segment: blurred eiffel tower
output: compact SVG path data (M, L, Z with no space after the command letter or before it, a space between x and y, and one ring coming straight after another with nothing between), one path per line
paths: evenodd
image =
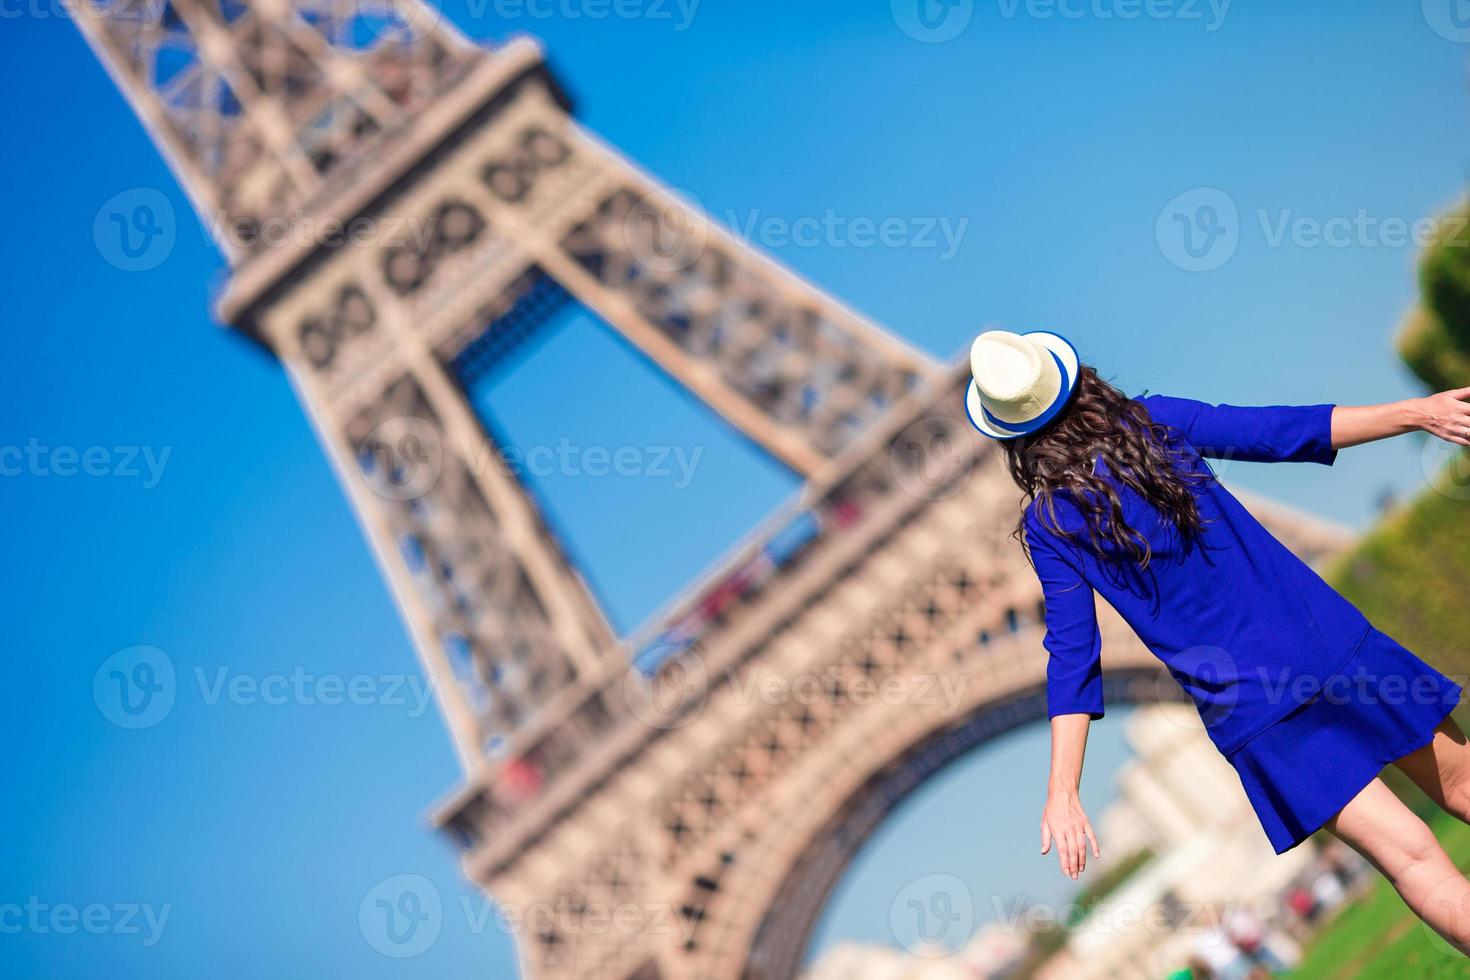
M937 767L1004 730L1044 715L1037 588L1009 534L1017 492L962 418L963 364L937 365L725 233L579 127L533 40L478 47L422 3L331 0L83 0L77 22L174 170L231 265L216 313L280 358L331 457L405 618L463 764L464 786L436 811L437 824L463 846L465 872L515 918L523 973L534 978L726 978L794 976L823 901L857 848L897 800ZM806 480L800 496L635 636L617 638L515 475L492 463L500 447L465 395L468 387L569 302L591 310L716 412ZM1157 665L1115 617L1105 616L1110 696L1156 698ZM1342 544L1332 530L1268 509L1275 531L1313 558ZM768 679L803 681L820 696L761 696ZM934 696L937 681L958 683L954 702Z

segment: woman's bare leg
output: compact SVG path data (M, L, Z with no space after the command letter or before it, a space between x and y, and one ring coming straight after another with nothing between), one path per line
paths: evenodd
M1423 792L1449 813L1470 824L1470 742L1454 720L1446 718L1436 730L1432 740L1428 745L1396 761L1395 765L1415 782Z
M1426 824L1409 809L1380 779L1374 779L1325 826L1335 835L1359 852L1387 878L1412 911L1455 948L1470 956L1470 883L1455 867Z

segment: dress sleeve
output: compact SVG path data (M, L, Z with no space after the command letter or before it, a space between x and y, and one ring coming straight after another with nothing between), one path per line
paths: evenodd
M1219 405L1161 395L1150 395L1139 399L1155 421L1176 429L1202 456L1264 462L1287 462L1308 461L1331 466L1337 455L1331 444L1331 421L1334 405L1246 407Z
M1095 719L1104 716L1104 705L1101 666L1101 637L1097 622L1094 592L1076 567L1062 552L1063 546L1051 532L1032 519L1028 520L1026 539L1033 563L1044 593L1046 634L1043 644L1049 653L1046 684L1048 716L1084 713Z

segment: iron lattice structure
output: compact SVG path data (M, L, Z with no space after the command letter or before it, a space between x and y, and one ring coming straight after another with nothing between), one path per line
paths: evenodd
M78 24L171 164L232 266L217 314L279 356L335 465L404 616L459 753L465 785L437 810L436 822L465 848L465 871L505 908L562 910L528 922L518 944L525 975L540 978L714 978L793 976L822 902L865 835L918 779L993 734L1042 714L1038 588L1010 534L1017 496L993 453L971 436L961 406L964 366L939 366L739 242L579 127L534 41L478 47L417 2L106 0L78 7ZM638 635L618 639L516 475L493 463L502 446L466 397L466 387L567 302L583 304L728 421L807 480L799 498ZM1109 613L1105 666L1116 697L1159 697L1157 664ZM1344 544L1338 532L1266 507L1270 526L1307 557L1322 557ZM824 697L777 700L749 696L766 679L816 678ZM914 696L891 701L858 693L898 679ZM917 696L943 678L958 684L953 700Z

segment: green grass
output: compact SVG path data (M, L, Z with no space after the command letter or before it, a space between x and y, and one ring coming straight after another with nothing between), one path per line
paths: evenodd
M1431 933L1406 906L1386 881L1379 879L1365 896L1351 905L1312 942L1300 967L1290 975L1296 980L1437 980L1470 975L1466 960ZM1470 867L1470 828L1441 812L1431 818L1430 825L1458 867Z

